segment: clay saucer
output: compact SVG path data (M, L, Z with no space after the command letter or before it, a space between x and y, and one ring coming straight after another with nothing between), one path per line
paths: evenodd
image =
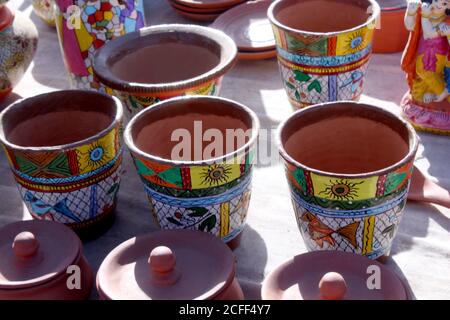
M220 16L220 13L212 14L205 14L188 12L177 8L173 7L175 11L176 11L181 15L189 19L197 21L202 21L209 22L213 21Z
M219 14L223 13L226 9L220 9L198 8L185 6L181 4L180 4L173 0L169 0L170 5L174 8L177 9L187 12L197 14Z
M238 51L237 55L239 60L259 60L268 59L276 57L277 52L275 51L277 50L266 50L264 51L255 51L251 52L245 51Z
M380 6L382 11L388 11L405 9L407 6L407 0L380 0L376 1L378 2Z
M237 6L223 13L211 26L224 32L232 38L236 43L240 51L266 51L275 49L275 40L269 19L267 17L267 12L271 2L267 0L261 0L259 1L252 1Z
M204 8L213 9L227 9L233 6L241 3L245 1L246 0L173 0L173 1L185 6L190 7L197 8L201 8L206 9Z

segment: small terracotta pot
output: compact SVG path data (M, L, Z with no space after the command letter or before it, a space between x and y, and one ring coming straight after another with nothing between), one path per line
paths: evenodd
M222 78L227 71L232 68L236 60L237 49L232 39L220 31L210 28L192 25L178 25L174 24L149 27L117 39L106 45L96 54L94 64L94 71L102 83L113 89L115 93L124 102L130 115L134 115L144 108L171 97L186 95L218 95Z
M236 272L236 260L231 250L217 238L207 233L187 230L166 231L166 230L130 239L124 242L110 252L101 265L97 274L97 288L101 299L108 300L141 300L145 299L160 300L243 300L244 296L241 288L235 276Z
M33 0L33 9L37 16L50 26L54 27L56 26L55 19L54 0Z
M89 298L93 283L93 275L91 269L82 253L82 246L80 240L73 231L61 224L49 221L32 221L15 222L0 229L0 251L2 258L0 262L0 300L79 300Z
M119 137L123 112L121 104L118 99L100 93L68 90L43 94L30 98L19 100L4 110L0 115L0 139L3 144L21 195L34 219L53 220L67 225L84 236L89 236L93 230L111 222L113 217L120 183L120 168L122 160L122 152L121 141Z
M0 0L0 90L0 101L10 94L13 89L22 78L30 64L36 52L38 41L38 33L36 27L30 19L19 11L14 11L6 5L7 0Z
M375 31L373 49L373 53L394 53L403 51L408 40L409 33L404 26L404 18L406 10L406 0L381 0L383 1L378 1L381 7L381 15L379 27Z
M356 253L375 259L388 254L400 222L407 197L414 159L418 146L417 136L411 125L399 117L379 107L351 102L341 102L318 105L295 113L281 125L279 135L280 153L284 161L298 225L308 250L338 250Z
M142 111L130 121L125 130L124 139L130 151L150 202L151 210L157 224L164 229L190 229L206 231L220 237L232 247L238 246L236 242L245 225L251 192L251 177L255 146L259 128L259 122L255 113L248 108L230 100L214 97L195 96L189 97L174 98L160 103ZM213 156L206 156L209 144L205 135L214 131L225 136L228 128L239 134L239 130L248 135L239 141L228 139L224 142L221 150L216 149ZM226 143L231 144L225 148Z
M278 51L278 60L284 86L290 101L294 108L300 108L319 103L343 100L358 100L363 91L363 83L369 60L371 56L373 32L381 9L375 0L350 0L346 1L336 0L278 0L273 2L268 11L268 15L272 24Z

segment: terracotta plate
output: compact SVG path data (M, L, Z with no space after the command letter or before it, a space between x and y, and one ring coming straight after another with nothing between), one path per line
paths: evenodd
M267 51L275 48L275 40L269 19L267 17L267 11L272 1L264 0L262 1L255 1L244 3L229 10L222 14L221 16L210 26L223 31L235 41L240 51Z
M407 7L407 0L377 0L380 6L383 11L388 11L404 9Z
M213 21L221 14L207 14L193 13L178 9L174 7L174 10L178 12L181 15L189 19L197 21Z
M216 9L229 8L233 6L241 3L245 1L246 0L173 0L176 2L182 5L188 6L188 7Z
M276 57L277 52L275 51L277 50L268 50L266 51L261 51L257 52L255 51L251 52L241 51L238 52L238 59L243 60L259 60L268 59Z
M218 9L212 8L214 9L204 8L197 8L185 6L180 4L173 0L169 0L170 3L172 7L177 9L191 13L206 14L219 14L223 13L226 9Z

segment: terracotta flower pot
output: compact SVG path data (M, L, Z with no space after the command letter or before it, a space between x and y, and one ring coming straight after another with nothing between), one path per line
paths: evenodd
M254 112L244 106L229 100L215 97L196 96L190 97L174 98L160 103L142 111L130 121L125 130L124 139L131 153L149 199L152 213L157 224L164 229L190 229L206 231L220 237L232 247L237 246L245 224L251 192L251 177L255 143L258 135L259 122ZM213 131L224 136L226 141L219 139L223 144L208 156L211 145L206 136ZM239 139L227 138L226 128L236 132ZM241 132L247 134L244 138Z
M232 39L220 31L210 28L191 25L161 25L143 29L110 42L95 55L94 70L99 79L106 85L114 90L115 94L123 101L132 116L144 108L171 97L186 95L218 95L222 78L228 70L232 68L236 60L237 49Z
M102 263L97 274L97 288L101 299L108 300L238 300L243 300L244 296L239 283L236 278L236 259L231 250L219 239L209 234L190 230L165 230L137 237L127 240L111 251Z
M417 136L412 126L402 119L378 107L352 102L341 102L324 104L305 109L297 112L281 125L279 135L280 153L284 161L298 225L308 250L339 250L361 254L374 259L388 254L402 217L402 212L406 202L414 159L418 146Z
M14 11L5 4L8 0L0 0L0 90L0 101L6 97L13 89L21 79L29 66L33 58L37 48L38 40L38 33L36 27L30 19L19 11Z
M0 254L2 258L0 262L0 300L80 300L89 298L93 283L93 275L90 267L82 252L82 246L79 238L68 228L58 223L49 221L19 221L0 228Z
M50 26L55 27L55 15L54 4L55 6L54 0L33 0L33 9L37 16Z
M94 1L86 0L54 0L56 4L55 17L59 40L61 46L63 57L69 77L71 88L94 90L111 93L109 89L102 86L94 75L92 66L95 52L110 40L138 30L145 26L145 18L143 4L143 0L98 0Z
M82 91L60 91L39 95L31 98L19 100L4 110L0 115L0 139L3 144L21 195L31 215L36 219L53 220L67 225L83 235L89 236L93 230L112 220L120 183L120 168L122 160L122 152L121 141L119 137L123 111L118 99L94 92Z
M381 15L379 27L375 31L373 47L373 53L394 53L403 51L408 40L408 32L404 27L404 19L406 8L406 0L384 0L382 1L378 1L381 7Z
M272 24L278 51L278 60L284 86L290 101L294 108L300 108L319 103L343 100L358 100L363 91L364 78L371 55L373 34L380 11L379 5L373 0L350 0L346 1L336 0L276 0L269 8L268 15Z

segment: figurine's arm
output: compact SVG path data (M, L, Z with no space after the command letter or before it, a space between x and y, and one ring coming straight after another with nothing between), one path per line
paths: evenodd
M416 21L416 17L418 9L421 5L421 1L419 0L408 0L407 10L406 13L404 21L405 26L408 31L414 31Z

